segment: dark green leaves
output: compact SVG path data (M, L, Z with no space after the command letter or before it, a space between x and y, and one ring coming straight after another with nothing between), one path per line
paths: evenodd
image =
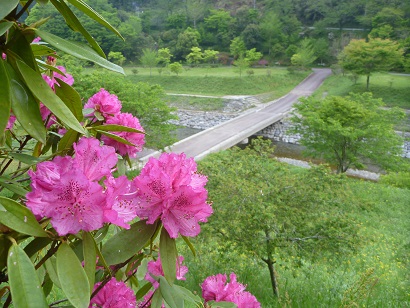
M77 58L91 61L101 66L110 70L124 74L123 68L119 66L110 62L104 58L103 59L100 55L87 45L75 42L65 40L59 37L49 33L41 31L36 28L35 33L39 36L45 41L56 48L69 54Z
M7 263L9 280L11 291L14 307L25 307L29 308L31 307L35 308L48 307L40 282L33 264L22 248L14 244L13 244L9 251Z
M0 0L0 20L4 18L11 12L12 12L15 7L19 4L19 0Z
M164 227L161 232L159 248L161 256L161 261L165 277L168 283L172 285L176 277L176 273L177 251L175 239L170 238L168 233Z
M81 133L86 134L86 132L67 106L64 103L52 90L39 74L33 70L23 62L17 61L18 68L31 92L57 117L62 121L69 127Z
M14 23L12 22L5 21L1 23L0 24L0 36L4 34Z
M90 287L90 293L93 289L95 277L96 263L97 252L96 254L96 247L93 236L88 232L83 232L83 237L82 235L83 243L84 266L84 269L88 279Z
M0 131L2 134L5 129L9 119L11 106L10 81L5 64L5 61L1 60L0 61L0 81L1 79L0 86Z
M4 197L0 197L0 223L1 223L14 230L22 233L34 236L43 237L47 237L47 234L42 228L30 210L13 200Z
M62 243L57 252L57 272L62 289L72 305L77 308L88 307L90 299L90 285L86 274L79 260L74 252L67 243Z
M31 92L29 90L19 77L12 67L8 65L8 72L10 79L11 104L13 112L19 122L29 135L44 144L46 141L46 131L40 113L39 106Z
M109 265L118 264L123 262L130 258L143 248L154 234L157 227L156 224L148 225L145 220L132 224L130 230L123 230L119 232L109 239L103 247L102 251L106 261Z

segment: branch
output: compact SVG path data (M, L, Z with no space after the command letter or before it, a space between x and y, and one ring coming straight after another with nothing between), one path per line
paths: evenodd
M29 2L28 0L22 9L15 17L16 20L18 20L28 9L33 2L35 0L29 0Z

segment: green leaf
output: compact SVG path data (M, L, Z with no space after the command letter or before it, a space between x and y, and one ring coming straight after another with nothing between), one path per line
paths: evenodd
M19 232L33 236L44 237L48 237L48 235L42 228L30 210L22 205L11 199L4 197L0 197L0 223L1 223L14 230Z
M138 300L142 298L149 292L152 287L152 284L149 282L145 284L137 291L136 295L136 299Z
M177 252L176 243L175 239L170 238L168 233L165 228L163 228L160 235L159 250L161 257L161 262L166 280L172 285L176 277L176 265L178 253Z
M93 49L88 46L84 44L79 43L66 40L52 34L36 29L35 33L39 36L45 41L56 48L78 58L90 61L110 70L124 74L123 68L117 65L110 62L104 58L100 57Z
M108 124L107 125L103 125L93 126L92 128L97 130L100 131L109 131L128 132L132 132L144 134L146 133L137 129L125 126L120 125Z
M202 303L202 299L197 295L194 294L189 290L181 286L175 285L173 287L175 291L179 293L179 296L183 298L186 301L197 304L198 303Z
M81 0L68 0L68 2L77 8L88 16L96 21L105 27L113 32L117 35L124 40L124 39L118 31L112 26L97 12L92 9L88 4Z
M4 18L11 12L12 12L15 7L19 4L19 0L0 0L0 20Z
M114 140L127 145L134 146L136 146L125 139L116 135L105 131L99 130L95 130L95 131L100 133Z
M196 253L195 249L193 245L190 241L188 237L181 235L181 236L190 249L193 254L194 257L196 257Z
M40 238L34 238L24 249L26 253L30 258L35 254L44 248L53 241L49 238L46 238L42 237Z
M9 21L2 21L0 24L0 36L1 36L9 30L11 26L13 26L14 23Z
M154 293L151 302L151 308L161 308L162 306L163 299L162 296L160 289L158 288Z
M32 52L30 44L32 40L31 35L34 39L34 35L32 31L28 31L24 32L21 29L17 28L13 35L13 44L10 44L10 49L6 51L7 59L13 66L15 68L14 64L18 60L25 62L32 70L38 71L38 67L34 56Z
M106 57L102 49L94 39L83 26L76 16L71 10L65 2L60 0L51 0L51 2L61 14L71 29L82 34L84 37L92 47L100 56L104 58Z
M61 287L67 298L73 306L79 308L88 307L90 300L90 288L87 276L79 260L74 252L67 243L62 243L58 250L56 255L57 259L57 272L61 286Z
M7 262L8 251L11 245L11 241L4 236L5 235L0 235L0 271L2 271L5 266L6 266ZM0 297L1 299L1 295Z
M132 224L130 230L122 230L109 239L105 244L102 249L102 253L104 256L106 261L109 265L118 264L123 262L130 258L134 255L145 246L155 232L156 228L156 224L146 224L145 220Z
M37 157L32 156L30 155L19 153L9 153L9 157L10 156L19 161L25 164L29 165L33 165L38 163L42 161L42 160Z
M31 91L51 112L68 126L78 132L86 135L86 132L67 106L64 103L52 90L39 74L33 70L23 62L17 60L17 66L23 77L27 85Z
M159 276L159 283L160 289L162 296L165 301L170 307L171 308L179 308L184 307L184 303L183 299L180 295L174 288L174 286L171 286L168 282L163 276ZM161 257L161 262L162 260L162 255Z
M10 80L5 64L6 63L4 60L0 59L0 99L0 132L2 133L5 129L7 125L10 116L11 102L10 84Z
M88 278L89 283L90 287L90 296L91 294L94 286L95 274L97 256L96 249L96 245L93 236L88 232L84 232L84 230L82 234L83 244L84 265L84 269Z
M33 264L22 248L17 245L13 244L9 251L8 256L7 264L9 281L14 307L23 307L27 308L34 307L32 308L48 307L39 278Z
M212 301L208 301L207 303L208 307L213 308L237 308L237 305L231 302L226 302L222 301L220 302Z
M69 129L61 139L58 145L58 151L62 152L63 151L69 150L73 144L73 143L77 141L79 136L79 133L71 129Z
M52 281L57 287L61 289L61 284L59 278L57 274L56 258L57 257L53 256L46 260L45 265L47 272L49 276Z
M29 192L24 188L19 183L12 180L6 177L2 176L0 176L0 183L2 186L16 194L22 196L24 196Z
M55 50L52 49L44 45L40 44L31 44L31 48L34 56L36 57L49 56L55 56Z
M56 78L57 81L59 85L58 87L56 84L55 89L56 93L71 111L78 121L82 121L83 119L82 108L82 103L81 98L78 92L72 87L60 79Z
M27 133L34 138L43 144L46 143L46 130L40 114L39 106L32 94L28 89L25 84L21 81L17 74L12 67L8 64L8 71L11 81L10 85L11 89L11 104L13 112L16 117L18 121Z

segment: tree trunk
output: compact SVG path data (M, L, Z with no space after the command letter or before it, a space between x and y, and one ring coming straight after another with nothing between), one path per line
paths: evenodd
M271 280L271 284L273 292L274 297L279 297L279 290L278 286L277 277L274 267L274 263L275 263L272 258L271 242L272 241L269 235L269 231L265 229L266 242L267 254L267 259L262 258L263 261L267 264L269 271Z
M369 90L369 85L370 75L367 75L367 79L366 90Z

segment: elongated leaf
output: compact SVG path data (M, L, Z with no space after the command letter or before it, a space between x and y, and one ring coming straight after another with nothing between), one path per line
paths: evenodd
M110 62L104 58L100 57L98 53L88 46L84 44L79 43L66 40L52 34L36 29L35 32L38 35L45 41L54 47L69 54L81 59L88 60L110 70L124 74L123 68L117 65Z
M0 271L6 266L7 262L7 258L9 249L11 245L11 241L4 236L2 234L0 237ZM1 299L1 295L0 297Z
M65 151L70 149L73 144L73 143L77 141L79 136L79 133L71 129L69 129L65 134L60 141L58 145L58 151Z
M31 307L35 308L48 307L41 285L39 278L33 264L22 248L13 244L9 251L7 262L9 281L14 307L25 307L29 308Z
M26 253L30 258L35 254L44 248L53 241L49 238L36 238L32 240L24 249Z
M0 86L0 132L2 133L5 129L7 125L10 116L11 102L10 83L10 79L5 65L5 61L0 59L0 81L1 79Z
M194 257L196 257L196 252L194 247L190 241L188 237L181 235L181 236L190 249L193 254Z
M128 132L132 132L144 134L146 133L137 129L125 126L120 125L108 124L106 125L102 125L94 126L91 128L101 131L117 131L121 132L123 131Z
M51 89L48 85L39 74L34 71L24 63L20 61L17 61L17 65L27 85L31 91L51 112L68 126L73 129L83 134L86 134L86 132L67 106L64 103Z
M83 245L84 265L84 269L88 278L89 283L90 287L90 295L91 295L94 285L95 276L96 262L97 253L96 252L96 245L93 236L88 232L83 232L82 238L83 240Z
M36 44L32 44L30 45L34 56L36 57L49 56L56 56L55 54L55 50L52 49L44 45Z
M130 230L122 230L109 239L103 247L102 252L104 256L106 261L109 265L118 264L125 261L130 258L145 246L150 239L154 233L156 229L156 224L146 224L146 220L132 224Z
M21 186L22 185L18 183L3 176L0 176L0 184L6 188L7 189L18 195L23 196L25 196L28 192L26 189Z
M61 289L61 285L57 272L56 258L57 257L53 256L46 260L45 265L47 272L49 276L52 281L57 287Z
M22 233L34 236L43 237L48 237L47 233L44 231L30 210L13 200L5 197L0 197L0 223L1 223L14 230Z
M57 252L57 272L62 289L70 302L73 306L79 308L88 307L90 299L90 288L87 276L79 260L74 252L67 243L62 243Z
M70 27L72 29L75 31L80 32L92 47L100 56L104 58L106 57L103 51L96 41L94 39L83 26L76 16L71 10L65 2L60 0L51 0L51 2L63 16L66 22Z
M42 160L37 157L32 156L27 154L17 153L9 153L9 157L10 156L19 161L25 164L29 165L33 165L38 163L42 161Z
M6 33L8 29L10 29L11 25L12 27L14 23L9 21L5 21L0 23L0 36L1 36L5 33Z
M82 108L82 103L81 98L78 92L72 87L60 79L56 78L57 82L58 82L59 86L56 85L55 89L56 93L71 111L77 119L78 121L82 121L83 119Z
M160 283L160 288L162 296L167 304L168 304L170 308L180 308L184 307L184 302L182 296L175 290L174 286L171 286L168 282L163 276L159 276Z
M175 284L173 287L173 288L177 293L178 291L179 296L183 298L184 300L192 303L197 304L202 302L202 300L199 296L194 294L189 290L183 287L179 286Z
M137 291L136 295L136 299L138 300L142 298L149 292L152 287L152 284L149 282L145 284Z
M19 4L19 0L0 0L0 20L7 16L10 12L12 12L15 7Z
M135 145L123 138L118 136L118 135L110 133L105 131L99 130L95 130L95 131L100 133L114 140L127 145L134 146L136 146Z
M77 8L88 16L96 21L105 27L113 32L117 35L124 40L124 39L118 31L112 26L97 12L92 9L88 4L81 0L68 0L68 2Z
M172 285L176 277L176 273L177 251L175 239L170 238L168 233L164 227L161 232L160 237L159 249L161 257L161 262L163 269L165 278L167 279L168 283Z
M7 67L11 82L10 84L11 88L11 103L13 112L16 117L18 121L27 133L31 136L37 140L42 143L46 143L46 130L43 123L40 112L39 106L32 94L25 85L20 79L17 74L9 64Z
M25 62L32 70L38 71L38 68L36 64L35 58L31 50L30 44L35 35L31 32L24 32L17 28L13 34L13 44L11 44L10 49L6 51L7 53L7 60L11 62L18 60Z
M162 306L163 299L162 296L160 289L158 288L154 293L151 302L151 308L161 308Z

